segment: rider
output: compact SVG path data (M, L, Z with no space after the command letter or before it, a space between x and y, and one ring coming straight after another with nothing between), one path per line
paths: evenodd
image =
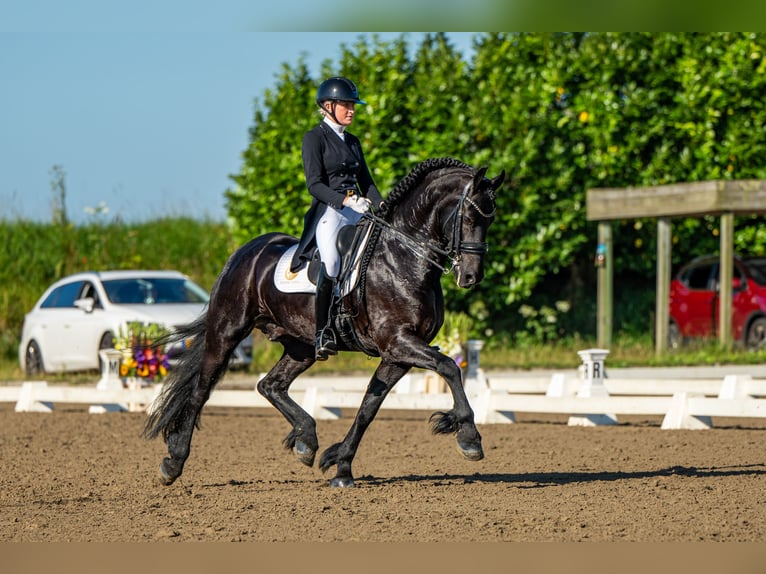
M305 179L312 200L311 205L304 218L304 228L297 251L292 261L291 271L296 272L311 258L314 245L318 248L321 263L316 289L316 360L325 360L331 355L337 354L338 349L330 318L330 309L340 265L340 256L336 243L338 232L344 225L354 225L371 206L376 210L382 203L382 198L371 176L364 157L359 139L345 130L353 121L356 104L366 104L359 97L355 84L345 77L333 77L321 82L316 95L316 102L323 117L322 122L304 135L302 146L302 156Z

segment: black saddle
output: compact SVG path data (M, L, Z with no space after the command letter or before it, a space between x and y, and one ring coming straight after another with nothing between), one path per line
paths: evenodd
M341 281L349 267L351 261L364 231L364 226L352 225L347 225L340 228L338 233L336 243L338 250L341 255L341 266L338 278ZM316 285L321 263L318 249L314 248L307 272L308 278L311 283Z

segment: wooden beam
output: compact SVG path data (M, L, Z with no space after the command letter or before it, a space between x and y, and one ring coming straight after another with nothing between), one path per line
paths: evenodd
M699 182L683 183L636 188L595 188L587 191L586 206L587 219L593 221L643 218L733 214L766 214L766 180L711 180Z

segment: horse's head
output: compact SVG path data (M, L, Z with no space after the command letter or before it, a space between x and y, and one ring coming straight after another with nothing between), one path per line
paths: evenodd
M465 184L454 210L448 248L453 260L455 276L458 286L462 288L469 288L480 283L484 277L484 256L488 249L486 238L488 229L494 218L496 192L504 181L505 170L491 180L485 177L487 167L481 167L472 178Z
M488 229L494 218L496 192L505 179L505 171L493 179L486 178L486 166L477 170L458 160L447 157L427 160L418 164L408 176L404 178L388 196L380 217L373 219L380 225L389 230L396 243L408 249L428 265L447 273L450 265L454 270L459 287L468 288L482 282L484 275L483 262L487 248L486 237Z

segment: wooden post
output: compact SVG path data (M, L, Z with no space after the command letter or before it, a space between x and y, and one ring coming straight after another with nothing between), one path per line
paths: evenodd
M732 328L733 272L733 238L734 216L732 212L721 215L720 226L720 256L719 279L719 310L718 325L719 341L722 348L731 350L732 344Z
M671 220L666 217L659 217L657 225L657 263L655 327L655 352L657 356L661 356L667 351L668 345L669 310L669 290L671 278Z
M612 230L610 222L598 222L598 243L596 256L597 276L597 339L599 347L607 349L611 346L613 323L613 257Z

